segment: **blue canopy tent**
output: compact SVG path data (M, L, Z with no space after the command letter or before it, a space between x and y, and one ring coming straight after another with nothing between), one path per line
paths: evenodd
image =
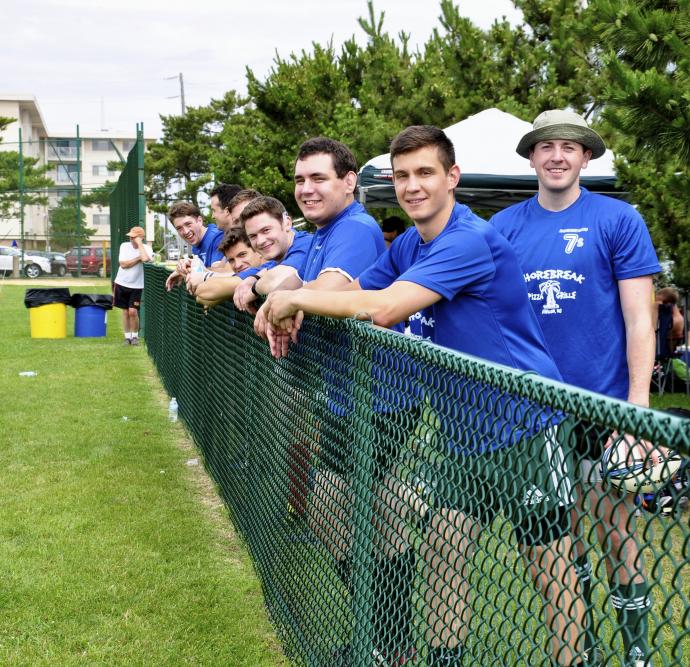
M478 210L496 211L530 197L537 192L537 178L528 161L514 151L522 136L533 128L531 124L492 107L444 129L455 146L456 158L462 173L459 186L456 190L456 199ZM367 208L398 208L392 181L392 174L389 153L370 159L359 171L358 198ZM581 183L591 191L622 198L627 194L616 188L616 179L613 167L614 154L608 149L601 158L591 161L586 170L582 172Z

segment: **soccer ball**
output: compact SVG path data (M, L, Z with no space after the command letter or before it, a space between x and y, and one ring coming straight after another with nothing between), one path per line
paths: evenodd
M667 450L666 455L659 449L660 463L654 464L650 458L636 446L629 443L625 439L621 439L604 451L601 460L600 469L602 478L622 490L632 493L646 493L653 492L662 487L678 470L682 462L680 455L672 450Z

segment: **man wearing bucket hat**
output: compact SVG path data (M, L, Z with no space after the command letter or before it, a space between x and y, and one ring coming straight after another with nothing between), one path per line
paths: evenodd
M126 345L139 345L139 311L144 283L143 263L151 261L153 257L152 248L144 243L145 231L141 226L134 226L127 234L130 240L121 244L119 251L119 268L114 283L113 301L114 305L123 310L123 326Z
M531 301L538 316L551 353L567 383L647 407L655 346L652 312L653 294L652 275L661 270L643 218L629 203L589 192L579 184L581 170L586 169L590 160L600 158L606 150L603 140L578 113L562 110L548 110L538 116L515 150L529 161L538 178L538 195L497 213L490 222L511 242L520 260ZM634 508L631 495L614 498L612 489L603 494L597 463L610 434L583 422L576 447L581 460L580 503L589 497L590 510L596 517L597 534L605 556L612 600L623 636L626 666L646 665L649 653L647 619L650 603L636 540L631 535ZM576 541L577 570L589 615L587 646L594 645L590 584L591 568L582 539Z

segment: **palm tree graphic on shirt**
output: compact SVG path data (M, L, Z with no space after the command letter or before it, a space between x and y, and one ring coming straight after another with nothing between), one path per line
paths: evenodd
M555 280L549 280L539 284L540 293L546 297L546 303L543 308L542 313L553 313L561 311L560 307L556 301L556 295L560 292L561 286L559 281Z

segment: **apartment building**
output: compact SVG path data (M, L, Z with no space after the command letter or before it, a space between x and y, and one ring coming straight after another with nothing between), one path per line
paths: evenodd
M136 140L135 130L130 134L106 131L88 132L77 138L76 131L63 135L50 135L36 98L30 95L0 95L0 116L18 119L1 132L0 150L19 151L19 129L21 128L23 155L37 158L39 165L49 165L47 176L54 181L55 187L48 192L48 205L25 206L24 217L24 248L45 248L50 241L50 209L56 207L63 197L75 193L79 187L83 195L108 181L116 181L120 172L119 165L125 161ZM108 207L83 207L86 226L95 230L93 242L110 241L110 221ZM0 245L8 245L14 240L21 242L21 222L18 216L7 219L0 218ZM154 230L154 215L147 209L146 218L147 237L152 239ZM144 139L147 144L155 139Z

